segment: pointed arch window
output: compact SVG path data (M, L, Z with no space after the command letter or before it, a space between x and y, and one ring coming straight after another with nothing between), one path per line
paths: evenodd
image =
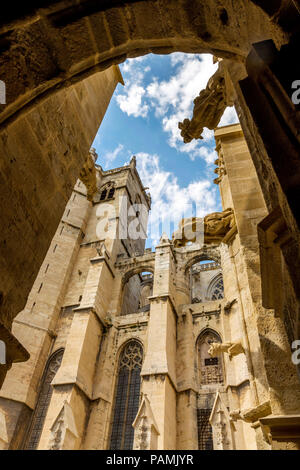
M45 419L53 392L53 388L51 383L59 368L61 364L64 351L62 348L53 354L49 359L45 368L44 373L42 378L41 387L36 406L34 412L33 417L29 431L28 436L27 443L25 447L26 450L35 450L38 446L39 442L42 432Z
M125 346L122 352L119 360L117 382L114 403L112 426L110 441L110 450L129 450L133 448L134 432L132 425L138 411L140 395L140 375L143 357L143 350L141 344L135 340L130 340Z
M219 357L211 357L208 353L211 343L221 343L221 339L217 333L211 330L205 330L199 337L197 344L198 368L198 375L199 385L222 384L223 382L223 371L222 360L221 356Z

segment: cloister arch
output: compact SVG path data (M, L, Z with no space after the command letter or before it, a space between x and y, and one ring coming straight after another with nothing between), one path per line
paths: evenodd
M0 151L3 158L1 173L1 188L0 209L5 221L0 242L0 270L7 274L4 284L3 302L0 308L0 319L9 331L13 319L24 306L27 296L49 246L93 139L92 134L101 122L96 122L90 135L82 132L74 145L72 122L68 130L61 116L57 119L56 111L59 107L58 93L85 83L99 72L128 58L150 53L164 54L173 52L208 53L231 60L239 67L239 78L246 76L245 61L253 43L271 38L278 48L289 39L285 31L292 31L295 23L287 21L295 12L295 5L287 0L272 2L265 0L167 0L117 0L43 1L43 7L35 0L17 8L12 4L3 6L0 27L0 48L1 80L6 84L6 104L0 104ZM253 126L247 140L252 139L257 169L267 154L253 123L247 103L243 101L241 107L246 116L244 122ZM51 121L56 124L51 127L56 146L41 136ZM273 210L276 203L268 193L267 201ZM16 263L11 263L6 259L12 253ZM14 290L18 279L20 288ZM80 87L76 91L80 97ZM49 185L43 184L47 178ZM50 184L52 180L59 185Z
M32 106L35 100L44 99L62 87L67 87L89 76L114 64L121 63L129 57L135 57L150 53L164 54L178 51L189 53L209 53L225 58L244 61L253 43L276 35L275 28L270 26L268 15L251 0L222 1L210 0L201 1L197 0L150 0L102 1L82 0L78 2L44 2L44 7L37 9L28 7L28 14L20 20L13 14L9 24L3 25L0 30L4 35L0 61L6 65L1 78L7 85L7 105L2 107L0 115L0 123L10 119L24 107ZM278 40L283 38L278 29ZM24 62L24 55L29 58Z

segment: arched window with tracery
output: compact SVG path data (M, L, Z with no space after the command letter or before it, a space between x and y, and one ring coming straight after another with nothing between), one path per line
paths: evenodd
M208 298L210 298L212 300L216 300L223 299L224 297L224 289L223 278L221 274L216 278L215 278L209 287Z
M143 350L141 344L135 340L130 340L125 346L120 356L118 367L117 380L114 402L112 426L110 440L110 450L129 450L133 448L134 432L132 425L138 411L140 395L140 375L143 358Z
M114 196L115 190L115 186L114 182L109 182L111 183L108 183L100 189L100 201L104 201L112 199Z
M28 436L27 442L26 447L25 445L26 450L34 450L37 448L42 432L45 419L53 392L53 388L51 383L59 368L61 364L64 351L62 348L53 354L49 359L46 366L42 379L40 391L38 399L29 431Z
M219 357L211 357L208 352L208 351L212 342L221 343L221 339L217 333L211 330L205 330L199 337L197 343L197 351L198 373L198 377L199 385L222 384L223 382L223 371L222 360L221 356Z

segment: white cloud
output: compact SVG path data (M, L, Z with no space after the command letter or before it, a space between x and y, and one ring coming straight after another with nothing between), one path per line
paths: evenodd
M217 156L214 150L214 132L205 128L203 134L204 140L194 140L188 144L184 144L177 124L184 119L192 117L193 101L200 91L205 88L209 79L217 69L217 64L213 64L212 55L192 55L181 53L176 53L170 55L171 71L169 80L163 80L153 77L150 83L146 87L146 74L151 71L149 65L145 66L146 56L133 60L129 60L121 67L126 81L130 85L121 93L117 94L116 99L122 111L130 116L146 118L150 109L154 111L156 118L160 120L162 128L168 136L168 144L180 152L188 154L191 159L201 158L209 165L213 163ZM238 121L234 108L227 108L220 124L225 125Z
M219 124L219 126L224 126L229 125L234 123L238 123L239 121L236 111L234 107L227 107L223 115Z
M122 95L117 95L116 100L119 105L121 110L126 113L130 116L132 115L135 117L146 117L148 113L149 107L147 104L142 104L142 100L145 94L145 90L143 87L136 84L132 84L128 89L126 94Z
M149 235L152 239L153 246L157 245L162 232L166 232L170 238L173 231L177 229L178 223L183 217L188 217L194 215L201 217L208 213L212 212L219 209L217 199L217 189L208 178L191 182L187 187L180 187L177 177L173 173L166 171L161 167L158 155L152 155L144 152L136 154L137 162L137 168L144 186L149 188L152 200L152 204L149 222L149 227L150 231Z
M103 157L104 167L107 169L112 163L124 148L125 147L121 144L119 144L114 150L106 153Z
M149 110L149 105L145 103L145 99L146 91L143 83L145 74L151 70L149 66L144 67L143 62L146 58L145 56L134 59L129 59L121 66L125 81L125 87L121 93L116 94L116 100L121 110L129 116L140 117L146 117Z

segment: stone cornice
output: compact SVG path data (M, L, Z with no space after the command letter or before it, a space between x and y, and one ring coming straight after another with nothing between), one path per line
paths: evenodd
M91 258L90 260L90 263L95 264L104 262L108 268L113 278L115 278L115 275L108 261L105 257L106 256L102 256L100 257Z
M165 293L167 294L161 294L148 297L148 298L150 302L151 303L155 301L164 301L162 302L168 301L170 302L172 309L173 312L176 318L178 317L178 313L173 300L170 294Z
M97 312L94 306L90 306L82 305L84 306L80 306L73 309L74 314L79 313L93 313L98 320L102 328L106 328L108 326L103 318L101 318L101 315L97 313Z
M298 414L296 415L285 415L271 416L260 418L259 421L262 427L264 433L269 439L270 444L274 440L283 440L300 439L300 415Z

